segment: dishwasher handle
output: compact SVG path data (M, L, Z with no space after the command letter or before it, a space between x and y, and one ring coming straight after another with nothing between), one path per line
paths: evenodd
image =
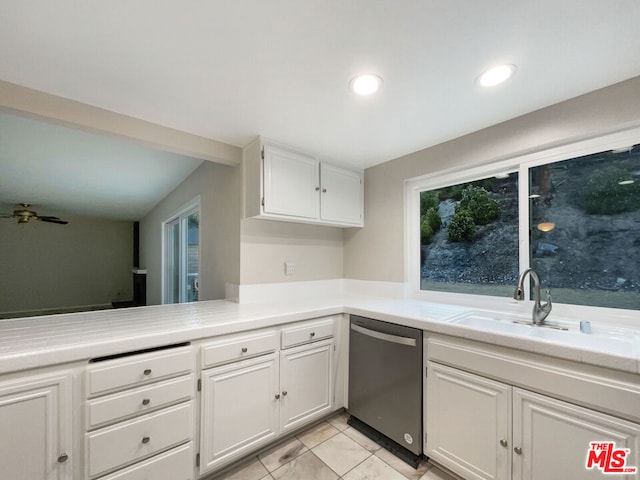
M352 323L351 325L351 329L357 332L371 337L390 342L413 347L417 346L417 342L415 338L394 335L377 331L360 326Z

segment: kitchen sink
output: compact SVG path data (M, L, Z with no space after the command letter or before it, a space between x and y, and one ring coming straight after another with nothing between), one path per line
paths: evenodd
M467 312L449 319L446 323L491 332L511 334L544 341L557 342L597 351L611 351L623 355L640 355L640 334L637 330L620 327L614 327L596 324L592 326L592 333L586 334L581 332L576 321L558 323L548 321L541 325L534 325L529 317L507 313L475 310Z
M534 325L531 319L526 317L500 313L472 311L453 318L446 322L450 324L482 329L495 328L497 322L500 326L500 330L507 332L520 333L522 334L533 328L547 328L565 331L570 329L566 326L553 322L547 322L538 325Z

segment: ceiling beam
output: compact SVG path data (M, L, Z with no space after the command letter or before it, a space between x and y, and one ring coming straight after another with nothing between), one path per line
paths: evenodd
M23 116L96 133L101 133L131 140L156 149L233 166L238 165L241 160L241 148L211 139L195 135L68 99L0 80L0 110Z

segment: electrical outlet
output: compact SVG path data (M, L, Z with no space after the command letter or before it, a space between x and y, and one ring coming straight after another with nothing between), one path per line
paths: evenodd
M289 262L285 261L284 266L284 272L286 276L290 276L294 274L295 270L295 265L293 262Z

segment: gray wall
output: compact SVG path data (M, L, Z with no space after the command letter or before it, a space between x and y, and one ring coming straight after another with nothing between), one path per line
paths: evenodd
M113 301L132 300L133 226L131 222L118 221L72 216L51 212L41 212L48 215L57 215L69 221L68 225L58 225L34 221L20 225L13 219L0 219L0 313L22 311L32 313L38 310L58 309L63 310L81 306L109 304Z
M365 170L365 227L361 229L350 229L345 232L344 243L344 277L354 279L401 282L406 281L404 266L404 184L405 179L453 168L460 168L487 163L582 139L593 137L626 127L640 124L640 76L633 79L555 105L430 148L425 149Z
M304 281L343 278L343 231L339 228L250 218L241 221L241 284L250 284ZM295 273L289 277L284 275L284 261L289 261L295 263Z
M220 299L225 297L225 283L239 284L240 275L240 168L227 166L205 161L171 193L140 221L140 242L141 268L147 268L147 304L160 304L162 291L161 278L161 258L162 222L199 194L201 204L200 227L200 300Z

